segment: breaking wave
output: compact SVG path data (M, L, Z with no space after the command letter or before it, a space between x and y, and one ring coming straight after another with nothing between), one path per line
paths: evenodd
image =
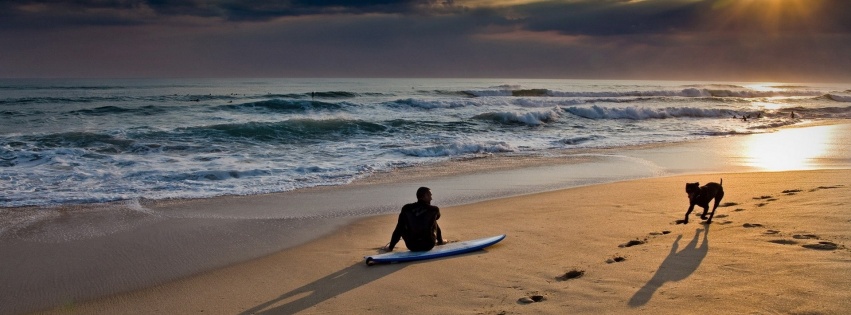
M656 119L683 117L709 118L716 117L730 117L737 114L737 112L724 109L706 109L690 107L647 108L645 107L629 107L621 108L603 107L596 105L589 107L571 107L563 108L566 112L583 118L594 119L629 119L633 120Z
M485 113L477 115L472 118L476 119L492 121L510 124L521 124L533 126L537 126L555 121L560 117L559 113L553 110L546 110L548 111L528 112L524 113L520 112L497 112Z
M490 142L453 142L445 145L441 145L413 148L409 148L401 149L400 152L408 156L423 157L438 157L457 156L466 154L487 153L514 152L515 150L512 146L504 142L488 141Z

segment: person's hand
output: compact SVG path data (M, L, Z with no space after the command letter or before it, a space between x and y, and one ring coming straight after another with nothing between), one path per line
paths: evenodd
M440 239L442 240L438 240L437 245L444 245L448 243L449 241L445 239Z
M389 248L389 244L387 244L379 249L382 251L386 252L390 252L393 250Z

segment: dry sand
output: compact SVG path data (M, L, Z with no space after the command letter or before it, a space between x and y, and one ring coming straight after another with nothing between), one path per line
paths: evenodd
M446 239L463 240L507 233L507 239L481 252L422 262L366 266L362 257L377 252L377 248L387 243L396 218L392 215L366 218L318 240L262 258L147 289L82 303L69 302L47 314L542 314L612 314L635 313L658 314L765 314L846 314L851 308L851 253L847 246L851 237L851 170L806 171L697 175L657 178L597 185L443 208L441 222ZM717 181L722 176L726 195L711 225L705 225L695 216L688 225L676 225L688 206L683 183ZM580 278L564 279L566 272L582 271ZM440 205L440 187L433 187L435 204ZM641 244L625 247L631 240ZM533 297L540 302L523 303Z

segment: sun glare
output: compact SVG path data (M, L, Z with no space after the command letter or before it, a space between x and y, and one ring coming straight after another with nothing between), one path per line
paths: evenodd
M831 128L802 128L800 129L790 129L768 134L754 135L749 142L745 153L746 163L757 168L770 171L803 170L814 169L817 165L816 159L825 156L831 135Z
M721 28L729 28L740 31L761 32L769 34L787 31L792 27L798 31L806 31L807 26L817 18L816 13L822 1L800 0L720 0L713 5L713 9L721 16L727 17L717 21Z
M778 88L776 87L781 84L778 84L780 83L757 83L753 84L748 84L743 86L752 90L763 92L775 91L779 91L783 89Z

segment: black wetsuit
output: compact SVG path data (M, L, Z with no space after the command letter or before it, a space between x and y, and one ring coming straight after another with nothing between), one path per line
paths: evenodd
M431 205L425 202L415 202L417 203L406 204L402 209L398 219L397 225L392 235L388 249L391 251L402 237L404 239L406 247L412 251L427 251L433 248L437 242L442 245L443 241L440 228L437 221L440 217L439 208Z

